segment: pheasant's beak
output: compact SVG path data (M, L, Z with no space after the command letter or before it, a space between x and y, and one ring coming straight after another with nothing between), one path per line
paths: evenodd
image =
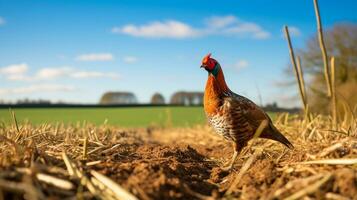
M200 68L205 68L205 66L203 65L201 65Z

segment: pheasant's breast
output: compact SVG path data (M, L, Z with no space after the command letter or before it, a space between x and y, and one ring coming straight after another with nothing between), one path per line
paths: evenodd
M217 114L216 115L207 117L210 124L218 134L224 137L225 139L230 140L235 140L231 137L230 132L231 130L230 125L227 120L226 117L227 116Z
M245 118L245 113L246 111L236 104L235 105L230 101L226 100L220 108L218 108L216 114L212 115L208 115L209 122L216 132L223 137L228 140L244 142L249 140L254 135L254 131L249 123Z

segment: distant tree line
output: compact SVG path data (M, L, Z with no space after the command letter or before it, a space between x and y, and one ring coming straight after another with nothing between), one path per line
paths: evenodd
M198 92L178 91L172 95L168 104L175 105L182 105L186 106L203 105L204 92ZM105 93L101 99L100 104L109 104L113 105L118 104L118 105L129 104L136 104L137 100L135 94L128 92L109 92ZM279 107L277 103L273 102L272 104L268 104L262 108L270 112L285 112L296 113L301 111L301 108L285 108ZM159 93L156 93L152 96L150 104L155 105L162 105L166 104L165 99L163 95Z
M8 104L25 105L49 105L53 103L49 100L40 99L36 100L25 98L26 99L20 99L14 102L7 102L3 100L0 100L0 104Z
M179 105L190 106L203 105L204 92L196 92L180 91L176 92L171 96L170 100L167 104L163 95L159 93L154 93L151 99L150 104L139 104L137 98L134 93L130 92L116 92L108 92L104 93L100 99L99 104L73 104L69 103L59 102L54 103L48 100L38 99L40 100L35 100L25 99L19 100L13 103L3 102L5 101L0 100L0 105L3 105L3 107L17 105L21 107L29 107L33 106L37 107L36 105L43 107L59 106L60 107L73 107L78 106L83 107L87 106L92 107L103 105L101 106L132 106L155 105ZM272 112L299 112L301 108L295 108L289 109L278 107L277 103L273 103L271 104L267 104L264 108L264 110Z
M202 105L203 103L203 92L192 92L181 91L174 93L171 97L169 104L180 105L188 105L186 106L195 105ZM134 93L128 92L108 92L102 95L99 103L103 105L114 104L137 104L138 102L136 97ZM159 93L155 93L152 97L150 103L155 105L166 104L165 99L163 95Z

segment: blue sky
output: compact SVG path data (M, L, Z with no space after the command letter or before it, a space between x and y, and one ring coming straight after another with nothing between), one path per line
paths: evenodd
M316 25L312 1L293 0L289 1L277 0L265 1L261 0L239 1L228 0L216 1L135 1L131 0L111 1L37 0L0 0L0 99L11 101L24 98L87 103L97 103L104 91L133 91L142 103L148 102L153 92L160 92L168 99L176 90L203 91L207 76L206 72L199 68L202 57L209 52L220 62L224 70L227 82L232 90L250 98L258 103L258 87L261 93L264 104L275 101L284 106L300 105L291 101L289 97L296 95L295 89L278 87L276 83L280 81L295 78L286 76L283 72L289 62L287 46L282 33L282 28L285 24L291 27L294 48L303 47L305 41L315 33ZM339 22L357 22L357 1L347 0L339 3L320 0L320 9L324 27L328 28Z

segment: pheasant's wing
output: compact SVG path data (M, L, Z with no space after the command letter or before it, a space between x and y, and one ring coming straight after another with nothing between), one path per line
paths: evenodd
M233 97L229 97L228 101L232 104L231 105L234 109L238 109L242 113L241 117L245 119L255 131L260 125L262 121L267 120L270 124L271 120L267 114L258 106L255 103L248 99L242 96L238 95L235 94Z
M271 120L269 116L258 106L248 99L242 96L236 95L236 96L227 98L227 101L231 107L231 109L239 110L241 114L234 123L244 122L243 125L245 127L249 127L249 135L244 137L252 137L257 129L264 120L267 120L268 125L263 131L259 137L275 140L280 142L285 145L289 148L293 148L293 145L286 139L284 135L281 134L279 130L276 129ZM235 125L238 126L243 126L241 125ZM247 130L247 128L244 129Z
M269 117L256 105L248 99L244 97L236 95L238 96L231 96L224 98L224 104L223 106L224 112L227 117L229 126L232 131L230 134L232 138L233 138L237 141L241 141L243 143L247 142L248 140L252 138L256 130L259 126L262 121L266 120L270 121Z

